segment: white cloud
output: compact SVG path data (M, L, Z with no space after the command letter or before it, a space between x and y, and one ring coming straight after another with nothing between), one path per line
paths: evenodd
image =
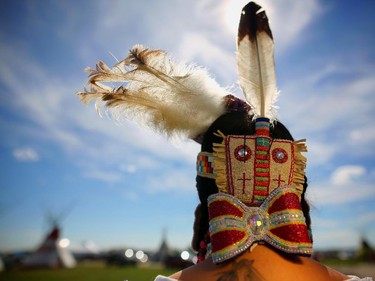
M348 165L346 166L341 166L336 169L331 175L331 183L335 185L346 185L353 184L355 179L356 179L366 174L366 170L363 166L353 165Z
M179 56L189 61L197 61L218 74L220 83L231 84L238 79L237 76L235 56L236 42L238 26L242 8L249 1L223 1L218 4L217 1L207 0L199 2L196 7L196 19L200 24L201 28L185 26L184 32L178 31L180 37L182 37L177 47ZM323 10L318 1L314 0L304 1L303 3L287 0L285 1L263 1L260 3L267 12L272 30L275 38L276 50L281 51L301 40L302 36L299 36L304 30ZM218 40L218 36L228 38L226 41L222 40ZM215 26L210 24L215 21ZM229 34L224 32L229 30Z
M8 105L18 111L30 121L38 125L37 127L29 127L27 133L30 134L31 130L38 131L33 134L45 140L54 140L69 146L76 146L81 144L78 136L73 134L67 129L71 116L77 116L77 114L70 114L71 111L70 100L74 100L74 94L75 90L68 84L58 78L53 74L49 73L34 59L17 46L12 47L2 44L1 49L2 57L2 61L0 65L0 71L1 83L9 89L4 97ZM21 124L18 126L25 126Z
M371 211L371 206L366 206L368 207L366 210L354 212L349 215L343 215L345 214L330 217L329 219L321 217L319 213L313 215L313 229L317 229L332 230L345 226L348 228L357 229L362 229L366 230L370 227L374 227L375 225L373 223L375 220L375 211Z
M103 182L110 183L117 183L122 181L122 177L121 173L117 172L109 172L101 170L93 170L89 171L83 172L83 177L93 179L99 180Z
M315 204L315 201L317 205L333 205L346 204L354 202L358 202L365 199L374 198L375 192L373 185L369 184L363 184L359 185L355 184L350 185L352 186L344 186L326 185L315 188L313 188L309 193Z
M212 73L214 71L220 77L216 78L222 82L220 83L233 83L234 79L236 79L236 67L235 54L230 52L219 45L212 41L202 32L194 31L196 32L185 32L178 47L178 56L189 62L194 62L198 61ZM228 85L221 85L224 87Z
M350 131L349 137L350 135L350 139L355 145L360 150L363 146L368 147L374 143L375 141L375 125L368 125L370 126L354 128ZM371 152L371 149L370 151L366 149L366 153ZM361 145L357 146L359 142Z
M189 154L194 148L189 144L183 149L174 146L162 137L127 120L121 124L117 124L112 120L102 119L96 114L93 106L85 107L79 103L78 98L74 96L75 91L81 87L63 81L53 73L48 73L39 63L17 48L11 48L3 44L1 48L3 60L0 65L1 82L7 87L14 98L6 97L9 101L9 106L18 109L24 116L38 126L28 126L24 131L24 124L19 124L19 132L24 132L28 137L32 135L40 141L53 141L57 143L74 158L77 165L81 166L85 172L89 164L91 170L101 167L105 170L108 163L118 163L117 168L124 164L125 160L128 165L134 165L129 169L140 168L152 168L161 164L155 157L163 159L175 159L183 162L194 163L196 153ZM118 180L116 175L96 172L96 176L91 173L84 172L86 176L95 177L108 182L113 182ZM15 154L20 158L25 159L27 151L19 152ZM29 159L37 159L38 155L29 151Z
M136 172L137 171L137 167L135 165L131 164L125 165L126 164L121 164L119 168L121 172L122 171L127 172L127 173L131 173L131 174Z
M331 205L338 205L359 202L362 200L375 200L375 190L373 184L373 178L369 172L368 174L362 166L344 166L338 168L332 173L330 181L324 182L316 182L310 183L309 188L308 195L314 205L320 206Z
M18 161L25 162L34 162L39 161L40 158L38 153L35 149L28 147L23 147L21 148L17 148L13 150L13 154L14 158Z
M151 193L164 192L181 193L181 192L185 193L187 192L191 194L195 194L195 179L194 174L190 172L190 173L184 170L176 170L170 169L169 171L152 178L146 188L147 191Z
M301 34L311 22L317 19L319 15L324 10L318 0L298 1L291 0L279 1L274 1L269 0L262 2L262 5L265 9L269 18L272 31L275 39L275 43L280 51L282 51L290 46L300 42L307 37L305 36L301 36Z
M265 10L270 22L270 26L277 46L277 50L281 51L301 40L302 36L300 35L312 21L316 19L323 11L323 8L318 0L299 1L287 0L279 1L263 0L257 3ZM236 38L241 11L244 6L250 1L247 0L241 0L237 1L222 1L220 9L217 9L216 17L223 19L223 25L227 30L232 38ZM207 10L217 4L217 1L208 0L206 2L213 5L200 5Z
M270 20L270 25L275 39L275 43L278 50L283 51L291 45L294 45L307 37L300 35L307 27L310 23L317 19L319 15L323 12L323 8L318 0L314 0L302 1L304 2L290 0L280 1L275 1L268 0L260 2L265 10Z
M323 163L328 163L337 152L339 148L336 143L334 144L319 142L313 139L307 139L307 141L308 153L306 154L307 158L307 165L310 167L325 164Z
M312 227L314 239L314 246L316 249L323 248L357 248L359 245L361 237L365 237L372 238L371 234L374 230L375 212L369 210L363 213L355 213L348 215L337 216L334 220L333 218L327 219L323 219L318 216L317 217L313 216L313 222ZM373 243L373 239L369 241Z
M320 68L312 67L310 72L294 78L283 88L279 104L280 108L280 118L294 134L298 132L298 138L306 137L309 150L308 157L308 166L320 164L331 165L337 155L346 155L348 159L365 155L370 156L375 154L373 143L375 139L375 128L373 122L373 113L375 109L375 102L373 92L375 85L374 73L373 68L368 63L357 61L348 67L346 58L327 58Z

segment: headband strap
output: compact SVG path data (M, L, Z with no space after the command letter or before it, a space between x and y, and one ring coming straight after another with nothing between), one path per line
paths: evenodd
M197 169L197 173L198 175L203 177L210 178L214 179L216 177L216 173L215 175L213 165L214 158L213 154L208 152L200 152L197 157L196 167Z

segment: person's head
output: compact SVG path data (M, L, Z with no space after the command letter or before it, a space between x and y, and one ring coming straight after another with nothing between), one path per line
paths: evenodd
M222 143L222 137L216 133L219 131L225 135L246 135L248 136L255 135L255 120L254 122L253 117L246 112L242 111L240 112L230 112L221 116L215 121L212 124L204 135L202 144L201 151L212 153L213 151L213 144ZM197 175L196 180L196 185L198 192L200 203L195 212L194 235L192 243L193 250L199 251L200 244L207 232L209 227L208 209L207 204L207 199L210 195L218 192L218 188L215 179ZM275 121L270 128L270 137L274 139L294 141L293 137L285 126L281 122ZM305 181L303 185L303 191L301 197L301 206L306 219L306 223L309 230L311 223L309 213L309 206L305 198L305 191L307 187L307 180L305 176Z

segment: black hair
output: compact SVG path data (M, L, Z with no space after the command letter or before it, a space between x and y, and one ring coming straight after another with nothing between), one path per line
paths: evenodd
M204 135L201 150L207 152L213 152L213 143L221 143L222 141L221 137L215 134L219 130L225 135L255 135L255 122L252 117L246 112L230 112L221 116L216 120L212 124ZM198 251L200 247L200 243L204 238L207 233L209 225L207 199L210 195L218 192L218 189L214 179L198 176L196 178L196 185L200 202L195 212L194 233L192 244L194 250ZM270 132L270 137L273 139L281 139L294 141L293 137L285 126L280 122L276 121L271 125ZM309 215L310 209L309 205L305 198L305 192L307 188L307 179L305 176L305 181L303 187L303 192L301 198L301 207L306 219L306 223L309 230L310 231L311 220Z

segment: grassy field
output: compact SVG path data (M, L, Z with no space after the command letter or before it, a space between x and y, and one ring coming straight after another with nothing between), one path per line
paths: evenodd
M101 263L91 263L89 264L79 264L75 269L61 269L49 270L45 269L35 270L14 270L10 272L0 272L0 281L81 281L153 281L158 274L166 275L166 277L177 270L167 270L155 267L108 267ZM330 266L346 274L351 274L363 277L367 276L375 278L375 264L352 264L347 262L340 264L330 264Z
M73 269L60 269L48 270L44 269L32 270L16 270L9 272L4 272L0 273L0 280L3 281L77 281L126 281L124 280L133 281L153 281L158 274L169 275L176 270L166 270L154 267L108 267L99 263L93 264L81 264Z

